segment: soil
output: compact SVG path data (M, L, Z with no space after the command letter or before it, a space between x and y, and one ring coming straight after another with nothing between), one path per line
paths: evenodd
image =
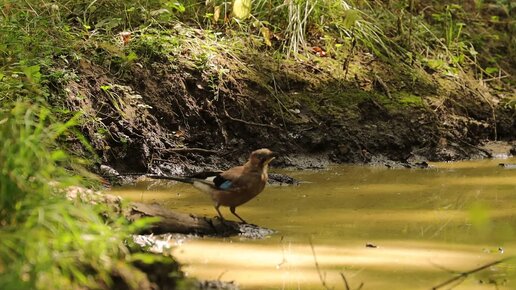
M281 154L272 166L304 168L322 168L331 163L370 163L391 166L419 166L428 161L449 161L462 159L491 157L493 153L481 147L489 140L502 140L514 147L516 136L515 111L499 104L501 97L493 90L465 75L453 78L442 76L435 72L412 72L384 63L366 53L353 58L349 74L336 70L339 65L336 60L312 57L304 61L275 60L265 54L240 55L239 62L219 54L214 61L220 70L203 70L179 61L157 58L130 64L123 68L111 67L84 59L74 63L79 78L67 84L67 106L72 110L84 112L83 132L97 156L96 165L108 165L122 173L188 174L208 170L216 171L244 162L251 150L266 147ZM219 76L223 67L224 77Z

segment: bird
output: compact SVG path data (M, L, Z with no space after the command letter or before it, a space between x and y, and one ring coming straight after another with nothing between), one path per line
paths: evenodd
M221 220L225 220L219 209L222 206L229 207L231 213L244 223L248 223L235 212L237 207L251 200L263 191L268 179L268 171L269 163L278 156L278 154L266 148L262 148L251 152L250 156L246 163L240 166L233 167L225 171L214 173L216 174L205 179L193 177L163 176L161 175L146 175L147 177L159 179L167 179L190 184L195 188L211 196L216 211Z

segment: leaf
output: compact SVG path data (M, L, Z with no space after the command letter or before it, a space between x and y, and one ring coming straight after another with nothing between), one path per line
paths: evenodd
M127 31L124 31L119 33L122 43L125 45L129 44L132 38L132 33Z
M146 264L160 263L172 263L173 261L170 257L162 256L164 255L159 255L148 253L135 253L131 255L130 260L133 261L139 261Z
M488 67L485 69L486 73L491 75L497 73L498 73L499 69L496 67Z
M358 10L354 9L350 9L345 12L344 23L343 21L344 28L348 29L352 28L355 24L360 18L360 15Z
M131 52L126 56L126 60L129 62L133 61L134 60L138 59L138 57L136 53L135 52Z
M176 10L177 12L184 13L186 9L183 4L182 4L179 2L172 2L170 6Z
M162 14L169 14L170 12L169 10L165 8L163 8L159 9L150 11L150 15L154 17L157 16L161 15Z
M66 160L67 156L65 152L61 150L56 150L52 152L51 153L51 159L55 161L61 161Z
M25 67L23 68L23 72L30 81L37 84L40 83L41 78L40 67L39 65L35 65L33 66Z
M272 44L270 40L270 31L267 27L263 27L259 29L264 39L264 43L271 48Z
M233 4L233 13L236 19L245 19L249 17L251 12L251 0L235 0Z
M456 10L462 10L462 6L457 4L451 4L449 7L449 9L453 11Z
M139 261L145 264L153 264L157 259L157 255L155 255L144 253L136 253L132 255L131 256L131 260L134 261Z
M105 92L109 91L112 87L113 86L107 85L103 85L99 87Z
M213 18L215 22L218 22L219 18L220 18L221 8L222 5L217 5L219 6L215 6L214 9Z
M479 55L478 54L478 53L472 45L469 50L470 55L475 56Z
M446 67L447 67L447 63L445 61L437 59L427 59L426 62L429 68L436 70L442 69Z

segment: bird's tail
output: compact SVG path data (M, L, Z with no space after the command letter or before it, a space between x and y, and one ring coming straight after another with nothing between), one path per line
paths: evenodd
M149 178L156 179L172 180L180 182L192 184L194 187L203 192L210 194L214 188L213 182L201 179L190 177L169 176L159 175L147 174L128 173L124 174L117 175L119 176L129 176L134 175L145 176Z
M195 188L205 193L210 194L214 188L214 186L212 182L201 179L195 178L183 177L173 176L151 175L144 175L147 177L157 179L162 179L178 181L180 182L192 184Z

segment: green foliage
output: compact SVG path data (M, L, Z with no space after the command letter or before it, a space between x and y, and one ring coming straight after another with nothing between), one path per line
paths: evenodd
M164 0L152 0L146 1L132 0L126 1L104 0L86 1L82 0L64 1L43 1L31 0L25 1L5 0L0 5L0 77L2 81L0 85L0 100L13 100L30 95L44 98L48 98L48 92L45 88L53 65L57 61L63 61L67 63L83 58L80 52L97 51L99 60L111 59L116 64L122 68L138 59L137 52L123 50L120 46L120 37L118 33L129 30L146 29L153 25L168 25L175 15L184 11L185 7L180 2ZM103 51L107 55L102 55L99 51Z
M503 99L502 98L501 104L502 102L503 107L514 110L516 113L516 95L511 95L513 96L509 96Z
M0 137L4 142L0 152L0 163L2 167L0 189L1 194L0 199L0 217L3 221L9 218L18 218L13 214L21 208L21 202L25 200L27 196L38 190L48 191L50 186L48 182L52 180L54 176L64 176L63 171L54 163L61 162L65 155L63 151L57 149L47 152L59 136L71 125L73 120L66 124L53 124L46 128L50 112L48 109L39 109L36 113L33 108L19 103L11 108L3 109L1 117L2 121ZM40 196L35 194L34 198Z
M105 213L106 207L96 207L77 201L73 202L66 199L63 194L70 190L70 186L81 182L80 178L73 175L69 169L77 165L63 150L56 147L56 140L68 136L69 128L75 124L76 118L64 123L53 121L50 111L44 107L17 102L0 109L0 135L3 145L0 149L0 258L0 289L64 289L99 288L103 285L110 285L112 274L118 263L128 261L131 257L123 241L136 229L127 225L123 219L113 219L108 225L101 217L101 213ZM137 272L134 268L128 266L132 271Z

